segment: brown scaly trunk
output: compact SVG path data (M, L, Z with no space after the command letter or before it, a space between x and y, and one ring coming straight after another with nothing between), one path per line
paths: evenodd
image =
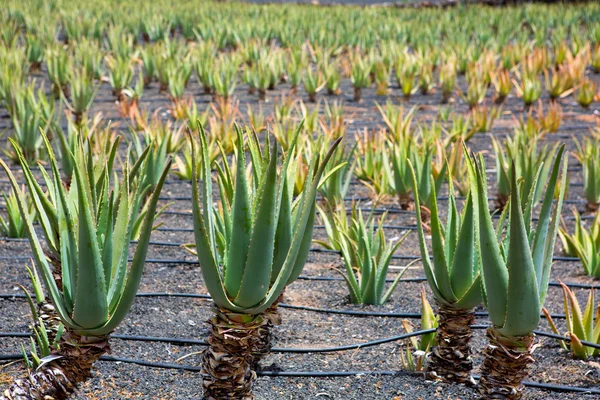
M354 87L354 101L358 103L359 102L362 100L362 88L360 87Z
M88 379L91 375L91 369L94 363L104 354L110 350L107 338L87 338L70 333L69 337L61 340L60 350L52 354L61 357L44 364L26 378L15 380L11 386L0 396L0 400L45 400L49 399L58 400L68 399L76 389L78 384Z
M586 205L586 211L591 212L597 212L600 207L600 203L588 202Z
M51 346L52 346L58 333L58 331L61 321L56 311L54 306L51 302L47 301L42 302L37 304L37 314L46 331L48 336L48 340ZM34 328L39 328L40 323L39 319L33 322Z
M410 195L411 194L400 194L399 193L398 198L399 205L402 210L411 210L413 206L413 201Z
M266 90L263 88L259 88L258 91L258 100L261 101L266 101Z
M479 391L483 399L496 399L515 400L521 398L523 389L522 382L527 375L527 366L535 361L532 355L532 349L535 337L533 334L527 336L508 338L499 333L493 328L488 328L487 335L489 342L484 352L484 361L481 370L481 378L479 382Z
M504 210L504 208L506 205L508 201L508 196L506 195L501 194L497 194L497 196L495 200L495 204L496 210L500 211Z
M208 340L209 346L203 354L203 383L205 400L253 400L252 387L257 375L250 367L255 354L259 352L261 344L261 333L270 322L261 315L251 315L235 313L215 307L215 317L207 322L211 325L211 333Z
M259 327L259 332L260 340L257 348L250 363L251 369L255 370L260 360L270 353L273 343L273 327L282 324L282 318L279 312L278 306L283 297L283 292L272 305L263 312L262 316L268 322L263 326Z
M473 310L468 310L453 308L439 302L437 302L439 320L436 335L436 345L428 359L428 377L432 379L437 379L460 383L473 384L475 383L471 376L471 372L473 364L471 356L470 342L472 335L472 331L470 327L474 320L475 315Z

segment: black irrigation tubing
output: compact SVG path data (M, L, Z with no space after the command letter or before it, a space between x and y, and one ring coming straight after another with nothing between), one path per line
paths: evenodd
M422 375L403 371L369 370L360 371L356 370L348 371L263 371L259 370L255 372L258 376L273 377L295 377L331 378L373 375L380 376L417 375ZM103 356L98 360L106 362L118 362L138 365L152 368L167 369L196 372L201 372L202 367L171 363L165 363L111 356ZM567 392L587 394L600 394L600 389L590 388L576 387L564 385L558 385L528 381L522 381L524 386L548 391L561 392ZM24 357L21 353L0 355L0 361L11 361L20 360ZM474 375L475 380L480 376Z
M362 343L328 347L306 348L283 348L273 347L270 352L279 353L294 353L298 354L339 352L344 351L355 350L403 340L436 332L436 328L433 328L425 330L421 330L370 341ZM187 345L208 346L207 341L188 338L159 337L134 335L114 334L110 338L128 341L155 342ZM531 331L537 336L570 342L570 337L560 335L553 333L536 330ZM30 337L32 332L0 332L0 337ZM587 347L600 349L600 344L587 341L581 341L581 344ZM472 330L479 330L486 329L490 326L483 324L471 325Z
M306 311L339 315L344 315L360 317L402 318L416 319L421 318L421 314L405 312L404 313L390 312L359 311L353 310L343 310L293 305L285 303L280 303L278 307L286 309ZM179 293L166 292L142 292L136 294L136 297L145 297L149 298L162 297L188 298L210 300L211 296L207 294ZM2 293L0 299L26 299L25 294L21 293L10 294ZM407 278L399 280L402 282L421 282L426 281L426 278ZM551 318L556 319L566 319L566 314L550 314ZM475 317L488 317L490 313L484 312L475 312ZM545 319L545 313L540 316Z

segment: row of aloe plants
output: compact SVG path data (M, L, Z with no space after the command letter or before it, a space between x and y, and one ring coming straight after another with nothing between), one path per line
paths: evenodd
M203 356L203 383L206 398L251 398L257 361L269 351L272 325L279 322L276 305L285 288L300 275L312 242L319 187L343 170L344 164L327 165L334 158L339 139L311 159L307 184L295 199L289 170L295 168L293 154L299 131L281 157L278 143L267 138L264 148L252 130L245 136L239 131L234 160L211 163L206 133L202 129L192 142L194 166L192 182L195 247L206 286L215 304L208 349ZM94 158L89 140L80 137L69 154L73 164L73 176L66 187L50 144L46 141L52 171L43 175L49 192L42 192L18 146L14 145L38 214L42 216L42 234L51 251L43 249L22 191L6 163L1 164L17 194L17 203L34 255L35 276L40 275L63 327L51 342L44 327L37 331L55 349L28 378L17 380L3 395L7 400L37 393L64 398L86 379L95 361L109 350L109 336L128 313L140 282L159 195L170 165L164 168L157 185L145 184L148 147L135 164L126 160L121 181L111 181L118 141L110 142L104 157ZM541 180L543 165L539 166L531 186L511 168L509 201L495 227L488 206L485 167L482 155L465 154L471 183L462 214L458 213L457 202L451 185L446 228L440 223L435 184L431 179L431 261L421 212L417 212L419 240L424 267L440 315L436 342L428 367L431 377L461 382L471 382L470 327L474 317L473 308L483 302L492 319L479 388L483 396L521 397L521 382L531 358L535 330L546 295L554 246L566 184L566 161L563 145L555 151L550 173ZM380 229L372 236L360 212L355 211L353 231L338 242L346 261L356 257L366 280L379 282L375 285L351 283L355 272L349 269L347 277L357 299L381 299L385 276L371 260L390 258L398 244L387 248ZM127 255L136 216L147 206L134 260L128 268ZM592 324L590 305L582 318L577 303L571 299L572 324ZM572 350L586 349L576 338L588 339L597 332L571 327ZM419 184L411 160L406 158L418 211L420 207ZM546 186L537 224L532 225L537 189ZM220 202L213 204L213 171L216 167ZM353 238L360 243L358 253L344 249Z

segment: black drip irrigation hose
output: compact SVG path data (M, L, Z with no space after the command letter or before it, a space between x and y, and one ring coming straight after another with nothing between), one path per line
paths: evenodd
M256 371L258 376L279 377L304 377L325 378L344 377L368 375L386 376L411 375L419 375L421 374L404 371L384 371L373 370L369 371ZM99 361L129 363L154 368L181 370L196 372L201 372L202 367L171 363L164 363L110 356L102 356ZM590 394L600 394L600 389L576 387L528 381L524 381L523 384L529 387L558 392L568 392ZM16 354L0 354L0 361L14 361L22 359L23 355L18 353ZM430 333L435 330L431 329L412 333L411 336L420 335ZM474 329L487 328L486 326L473 326ZM475 375L474 378L479 380L479 376ZM365 347L364 343L361 347Z
M413 373L405 371L370 370L358 371L360 370L342 371L263 371L259 370L255 372L259 376L269 377L328 378L363 376L371 375L382 376L395 376L406 375L423 376L419 373ZM116 362L132 364L153 368L177 370L193 372L201 372L202 367L171 363L164 363L110 356L102 356L99 361L110 362ZM588 394L600 394L600 389L590 388L576 387L564 385L558 385L529 381L523 381L523 386L555 392L566 392ZM6 355L0 355L0 360L9 361L22 360L23 354L8 354ZM474 379L479 379L479 375L474 375Z
M330 347L304 348L283 348L273 347L271 352L278 353L295 353L299 354L318 353L327 353L354 350L376 346L388 343L395 342L436 332L435 328L422 330L407 333L361 343ZM118 334L114 334L109 337L116 339L130 341L153 342L168 343L182 345L187 345L208 346L207 341L189 338L182 338L160 337ZM570 342L570 338L566 336L562 336L554 333L535 330L532 332L537 336ZM0 332L0 337L30 337L32 332ZM580 341L582 345L592 348L600 349L600 344L587 341ZM471 325L472 330L478 330L487 329L489 325Z

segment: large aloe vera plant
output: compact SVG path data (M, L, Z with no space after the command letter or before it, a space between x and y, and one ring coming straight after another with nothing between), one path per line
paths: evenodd
M43 136L50 159L50 173L40 165L48 190L47 197L40 189L18 145L12 143L18 157L48 244L52 250L45 255L42 243L35 230L23 195L13 174L1 159L0 164L5 171L16 194L21 215L26 222L26 231L32 250L35 267L41 276L52 303L66 330L60 341L60 347L47 362L26 378L17 380L0 399L37 399L42 397L65 398L75 390L77 384L89 377L92 364L109 349L108 336L126 316L134 300L141 279L159 194L168 172L168 165L149 200L149 206L131 267L127 267L132 226L142 205L142 200L148 189L139 185L140 178L133 178L132 169L126 161L121 182L113 182L113 171L111 157L104 157L101 162L93 159L87 145L80 139L71 154L74 178L68 190L63 185L55 156L47 138Z
M553 255L566 184L567 158L563 162L564 144L559 149L551 170L537 224L531 225L536 186L543 182L534 182L527 192L521 190L526 186L519 180L513 164L511 168L510 195L508 206L496 229L493 225L487 202L487 184L483 157L470 159L470 168L474 169L475 202L478 206L478 213L483 283L485 291L485 302L492 324L487 333L489 344L485 351L485 357L481 373L480 392L486 398L520 399L522 394L522 380L527 374L526 368L533 360L531 354L534 338L532 332L537 326L546 296ZM554 195L562 162L563 166L558 200L554 203ZM526 197L528 201L521 203L521 197ZM540 175L541 164L536 175Z
M255 133L246 134L246 144L241 131L237 131L238 140L235 146L236 169L225 160L217 168L221 201L215 211L213 189L206 134L200 129L200 144L201 164L196 163L193 149L194 164L192 188L192 204L196 250L206 286L215 304L215 315L210 322L211 330L209 345L203 360L205 399L252 398L252 384L256 374L250 369L258 354L263 352L267 341L270 322L267 312L277 301L286 286L298 277L302 270L311 245L316 205L316 193L327 163L340 140L335 141L323 159L316 157L312 160L304 189L296 200L292 199L291 186L288 182L288 171L293 157L295 138L279 166L279 145L268 137L263 150ZM246 147L250 156L250 169L246 165ZM202 180L201 190L197 178Z
M449 194L446 227L441 223L434 180L431 178L431 249L433 257L431 259L426 240L420 208L421 200L418 189L418 182L412 164L409 164L414 188L418 231L421 255L426 276L438 307L439 321L436 334L436 345L429 359L428 375L433 378L465 383L472 382L470 374L472 367L471 351L469 343L472 336L471 327L475 316L473 308L481 303L481 273L478 237L478 205L475 201L476 188L470 187L462 213L458 213L453 185L449 181Z

